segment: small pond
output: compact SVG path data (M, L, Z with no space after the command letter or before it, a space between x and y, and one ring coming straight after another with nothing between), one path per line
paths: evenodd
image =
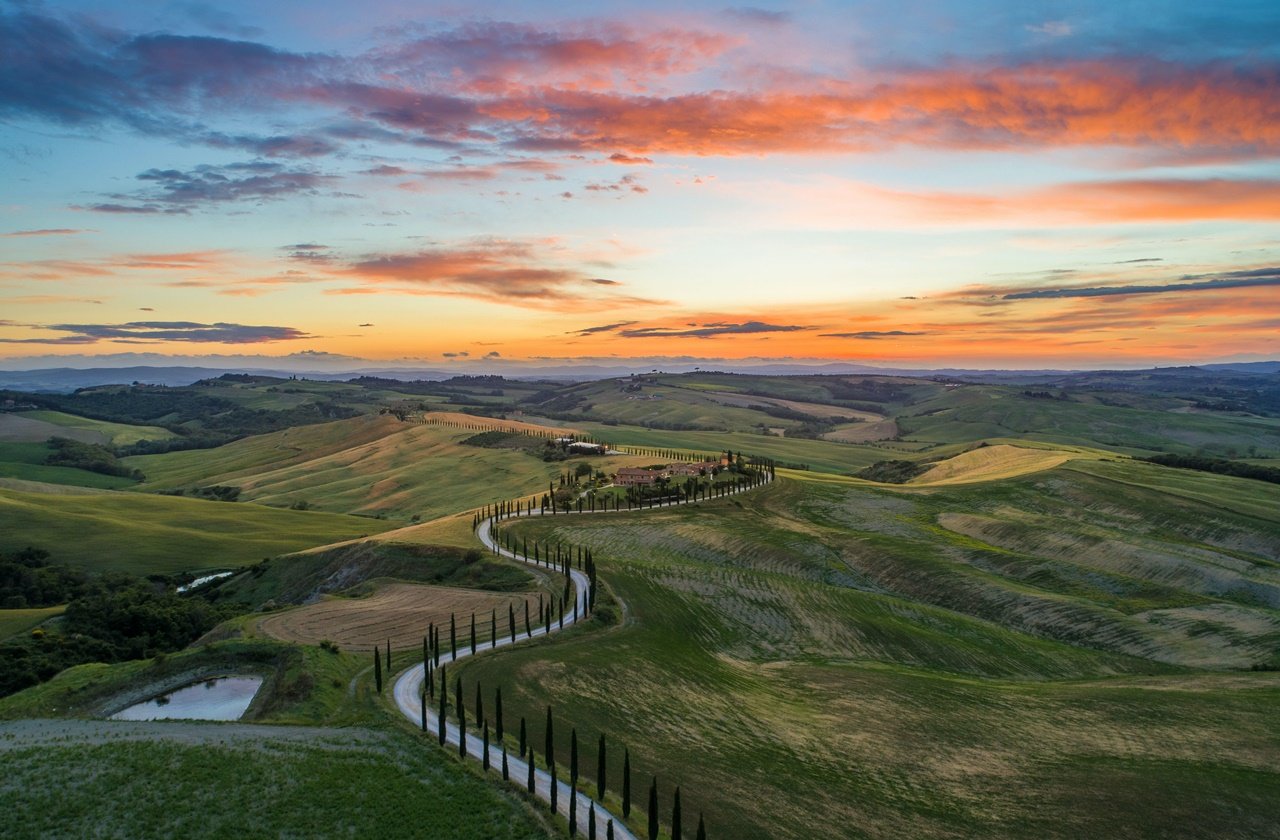
M144 720L177 719L236 721L244 714L264 680L259 676L229 676L206 679L174 690L168 693L131 706L111 716L115 720Z

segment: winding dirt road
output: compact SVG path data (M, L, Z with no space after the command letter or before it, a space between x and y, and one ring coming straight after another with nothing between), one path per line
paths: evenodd
M422 690L425 673L424 665L420 663L401 673L394 683L393 696L400 711L416 725L421 723L423 712ZM635 835L600 804L579 790L577 797L577 828L585 837L591 806L595 807L597 837L605 839L610 822L617 840L636 840ZM532 563L495 543L490 533L494 518L480 521L476 531L477 536L486 547L502 556L524 563ZM570 573L573 584L578 619L587 618L586 604L589 578L582 572L571 568ZM509 773L512 783L523 787L528 775L528 765L517 754L507 752ZM535 794L548 804L551 800L551 776L547 771L535 768ZM571 790L567 781L557 779L557 811L568 820ZM484 748L481 734L470 728L466 740L468 757L483 761ZM490 768L500 774L505 746L492 743L489 748ZM457 725L446 718L446 743L457 750L460 736ZM438 733L438 716L428 703L426 714L428 733ZM478 648L477 654L512 644L511 636L505 636L495 644ZM584 511L580 513L559 513L554 516L578 516L596 513L620 513L625 511ZM468 650L458 650L455 656L447 657L448 664L471 655ZM667 507L713 500L667 502L653 507ZM565 627L572 626L575 620L574 611L569 609L564 619ZM547 635L546 626L532 629L532 637ZM504 518L523 518L545 515L540 511ZM730 496L755 488L750 486L731 491ZM558 632L561 624L557 621L552 623L550 633ZM517 633L516 642L527 640L526 634ZM441 656L442 665L446 663L446 656ZM766 473L764 484L771 481Z

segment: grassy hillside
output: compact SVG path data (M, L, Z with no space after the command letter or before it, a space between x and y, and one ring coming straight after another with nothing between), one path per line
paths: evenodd
M629 608L629 622L610 632L560 641L544 650L507 652L463 666L464 679L503 685L504 702L539 726L546 703L591 742L599 731L630 747L637 776L660 775L665 803L674 784L682 784L686 813L704 809L718 834L739 837L806 837L836 823L849 836L1160 837L1178 833L1191 818L1205 837L1248 837L1266 833L1280 810L1275 797L1280 736L1268 721L1280 694L1280 676L1272 673L1207 673L1198 670L1280 665L1280 497L1236 478L1231 486L1271 515L1240 513L1192 497L1197 475L1177 476L1182 493L1149 488L1147 468L1086 461L999 482L891 490L834 478L785 482L708 508L509 523L519 534L592 546L603 578Z
M204 837L293 836L376 836L384 838L546 838L548 832L517 804L451 763L441 750L427 749L412 736L396 731L156 724L107 725L89 722L48 723L33 735L34 723L0 725L0 772L5 777L6 836L13 839L57 836Z
M1165 400L1128 395L1123 401L1130 405L1106 404L1123 402L1105 395L1071 394L1067 400L1028 396L1023 388L965 385L915 405L897 419L903 437L936 443L958 443L998 437L1019 437L1051 443L1084 446L1099 446L1125 453L1175 452L1184 453L1204 452L1227 458L1280 450L1280 419L1167 410Z
M375 520L318 512L279 510L249 504L217 502L137 493L77 494L31 493L0 489L0 551L35 546L50 551L54 560L96 570L118 569L139 574L161 573L241 566L270 556L383 531L388 525Z
M29 631L50 618L60 615L65 611L65 605L51 607L14 609L0 609L0 641L15 635Z
M287 430L240 440L215 449L128 458L124 463L143 470L148 478L145 488L162 489L225 485L241 487L240 499L277 507L301 503L326 511L380 515L406 520L412 517L432 519L538 490L580 460L610 471L639 461L631 457L587 458L548 463L525 452L460 445L473 431L399 420L389 416L371 416Z
M550 836L540 816L519 797L490 784L392 715L372 688L367 657L258 640L228 640L199 645L164 659L70 668L49 682L0 701L0 744L0 787L6 807L5 837L94 836L165 837L348 836L474 838L544 838ZM266 678L248 713L254 724L108 722L76 719L98 715L212 673L255 673Z
M138 484L134 479L121 476L111 476L67 466L50 465L43 463L53 452L52 447L43 442L0 442L0 478L24 481L103 489L121 489Z
M45 410L24 412L21 417L39 420L64 428L92 432L101 437L99 442L115 446L127 446L143 440L167 440L177 437L175 433L162 427L116 423L76 416L62 412Z

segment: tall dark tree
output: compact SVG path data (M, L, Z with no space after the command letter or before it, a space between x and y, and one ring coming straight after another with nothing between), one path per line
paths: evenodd
M524 606L524 610L526 630L526 638L531 639L532 634L530 620L530 608L529 603L526 599Z
M445 745L446 741L446 720L448 705L448 694L446 678L446 670L444 666L440 667L440 688L439 693L440 705L438 717L438 741L441 746Z
M612 818L607 822L606 829L606 840L614 840L615 836L614 831L614 824Z
M597 777L597 799L603 801L606 785L606 744L604 734L600 734L598 742Z
M451 612L450 621L450 631L451 653L451 661L456 659L456 628L455 615Z
M428 702L428 693L426 687L429 681L424 681L424 683L420 699L421 703L421 729L424 733L428 731L427 706Z
M391 640L388 638L386 642L386 669L389 677L390 676L392 667L391 654Z
M571 743L570 774L571 784L576 786L579 774L578 749L578 740L576 732L576 726L571 731Z
M483 723L483 736L482 763L483 769L487 772L490 768L490 758L489 754L490 734L489 726L487 720Z
M491 648L496 647L498 637L496 619L496 608L491 610Z
M623 780L622 781L622 809L624 818L629 818L631 810L631 771L629 759L629 748L624 748Z
M596 840L597 835L596 822L596 814L594 805L594 801L589 807L588 820L588 827L587 834L588 840Z
M477 725L486 720L484 713L483 701L481 685L478 681L476 685L475 702L475 718Z
M424 673L428 671L430 663L430 653L429 640L428 636L423 636L423 659Z
M520 752L521 756L525 755L527 743L526 730L526 719L522 716L520 720L519 741Z
M508 753L504 745L499 742L499 747L501 751L502 761L502 777L504 781L508 781L510 778L509 772Z
M509 632L512 645L517 641L517 634L516 623L513 604L509 604Z
M525 786L531 794L534 792L533 781L533 775L534 771L533 764L533 750L529 750L529 757L524 760L528 762L529 772L529 779L525 782Z
M704 821L702 814L700 812L699 817L696 840L707 840Z
M571 781L570 790L570 794L569 813L568 817L569 823L569 832L571 837L577 837L577 793L576 784Z
M659 832L658 810L658 798L656 782L656 777L654 775L649 792L648 807L648 836L649 840L657 840Z
M548 760L548 771L550 775L550 804L553 815L558 810L557 806L558 802L558 784L555 765Z
M465 757L467 753L466 746L466 716L461 679L457 677L456 688L455 705L458 717L459 735L459 753L460 757Z
M476 622L475 613L473 612L471 617L470 634L470 649L473 656L476 652L477 647L476 640L477 639L476 632Z
M374 661L375 683L376 691L381 694L383 681L380 651L375 647L373 654Z
M673 800L671 840L682 840L682 823L680 793L680 788L678 785L675 790Z
M552 710L550 705L548 705L546 715L545 736L544 753L546 762L549 768L554 768L555 764L554 751L553 725Z

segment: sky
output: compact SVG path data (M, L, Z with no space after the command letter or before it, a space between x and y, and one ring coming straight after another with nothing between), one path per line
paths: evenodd
M139 357L344 358L459 368L553 360L708 359L826 360L909 367L1129 367L1280 358L1280 5L1273 2L806 2L753 6L681 2L438 3L428 2L0 2L0 355L10 364Z

